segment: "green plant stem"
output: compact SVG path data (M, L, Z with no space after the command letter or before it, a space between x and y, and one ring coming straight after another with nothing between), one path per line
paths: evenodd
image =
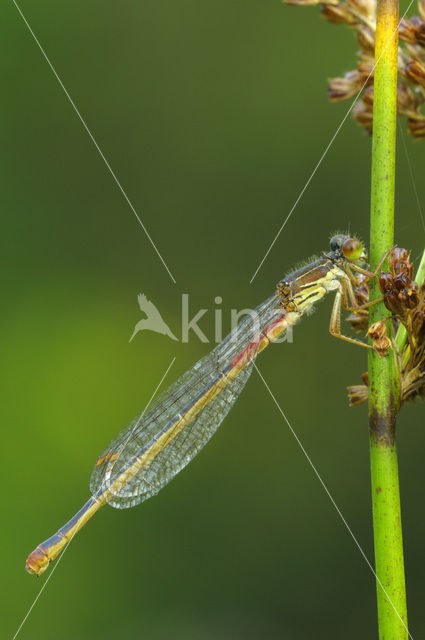
M395 436L395 419L399 404L399 378L394 354L381 359L375 352L371 352L369 359L369 415L372 494L379 633L380 640L402 640L407 638L407 618L397 456ZM378 0L375 59L373 123L371 205L371 268L375 268L384 252L394 245L394 209L397 65L398 40L397 36L398 14L398 0ZM371 308L370 318L371 322L384 319L390 314L380 302ZM379 287L376 281L371 283L371 299L379 298Z

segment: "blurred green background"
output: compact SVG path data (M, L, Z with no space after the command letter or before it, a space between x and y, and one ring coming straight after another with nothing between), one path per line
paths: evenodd
M88 476L95 458L111 438L143 408L172 358L177 357L166 383L171 382L211 348L193 337L187 345L147 331L127 342L140 315L136 295L142 291L156 304L177 336L181 330L181 293L190 293L190 310L210 309L200 325L212 340L214 298L221 295L225 330L229 328L230 308L253 307L271 294L277 281L299 260L327 248L329 233L349 228L368 241L370 141L349 118L252 285L249 280L349 106L328 104L325 79L355 67L356 41L349 31L322 21L316 8L293 9L275 0L144 0L140 2L85 1L32 3L22 0L21 8L178 282L173 284L62 91L12 2L1 5L2 139L2 248L3 297L1 341L2 371L3 486L2 573L7 602L1 619L5 637L12 637L49 573L37 581L23 570L27 554L56 530L88 499ZM105 507L73 541L21 631L19 638L63 640L132 637L153 639L376 638L375 580L255 372L235 407L209 445L158 497L126 512ZM260 368L369 559L373 558L366 407L348 409L345 389L366 369L366 353L329 337L330 299L294 331L294 343L272 346L259 361ZM423 631L425 513L423 499L424 405L403 408L399 421L399 451L410 625L415 638ZM402 144L399 139L397 187L397 243L410 249L416 262L424 245L424 233ZM406 145L422 203L425 144L408 140Z

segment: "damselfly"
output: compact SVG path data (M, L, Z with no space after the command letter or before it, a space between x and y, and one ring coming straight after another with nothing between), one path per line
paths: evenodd
M336 291L330 324L331 335L368 348L373 347L356 339L344 336L340 333L340 318L341 306L354 313L359 312L374 302L358 305L353 288L376 276L385 259L386 253L373 273L362 267L367 257L362 244L358 239L343 234L331 237L329 252L288 275L278 284L275 293L256 309L254 314L246 316L227 337L164 392L149 410L139 415L113 439L97 460L90 477L91 498L58 532L39 545L28 557L26 567L29 572L40 575L82 526L106 503L118 508L132 507L156 494L181 470L185 467L211 438L233 405L250 376L256 356L280 336L329 291Z

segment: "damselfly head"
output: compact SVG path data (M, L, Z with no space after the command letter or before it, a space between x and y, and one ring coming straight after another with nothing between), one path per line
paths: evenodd
M356 238L341 234L339 234L332 237L330 241L330 247L332 251L337 259L344 259L353 262L364 260L367 258L367 254L361 241Z

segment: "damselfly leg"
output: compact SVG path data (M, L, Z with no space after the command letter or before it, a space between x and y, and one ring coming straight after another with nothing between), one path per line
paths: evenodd
M383 300L381 297L361 305L357 303L353 287L357 287L365 284L377 276L384 262L391 250L390 248L382 257L374 271L369 271L355 264L344 264L345 277L340 278L331 314L329 329L331 335L353 344L377 351L381 355L374 346L368 344L360 340L343 335L340 330L341 320L341 305L347 310L354 313L365 310ZM353 269L364 277L361 280L354 275L352 271Z

